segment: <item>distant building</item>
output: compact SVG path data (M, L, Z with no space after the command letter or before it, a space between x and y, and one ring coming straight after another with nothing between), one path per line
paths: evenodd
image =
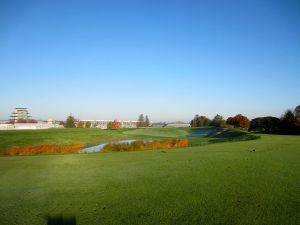
M107 129L109 123L115 121L113 120L80 120L79 122L78 120L77 126L80 123L82 123L82 127L86 127L86 124L89 123L92 125L90 127L94 128ZM121 123L121 128L137 128L137 125L138 121L128 121L116 120Z
M51 124L47 122L40 121L36 123L23 123L5 124L0 124L0 130L33 130L42 129L59 128L63 128L63 126L58 124L54 123Z
M10 117L11 117L11 121L15 123L20 122L26 122L30 117L29 113L27 109L28 108L15 108L15 110Z
M10 119L9 121L0 121L0 130L13 130L17 129L21 130L26 129L40 129L59 128L63 128L63 126L58 123L58 122L51 119L47 121L38 121L31 119L31 117L28 112L27 108L15 108L15 111L11 114Z

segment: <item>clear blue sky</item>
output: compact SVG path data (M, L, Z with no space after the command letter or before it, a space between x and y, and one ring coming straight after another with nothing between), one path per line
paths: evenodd
M108 1L72 0L36 0L30 1L0 0L0 119L7 119L14 107L28 107L35 119L64 119L70 113L81 119L136 119L140 113L148 114L153 121L188 121L196 114L206 115L212 117L218 113L225 117L241 113L251 118L268 115L280 116L285 110L300 104L300 1L250 0L209 0L203 1L177 0L130 0Z

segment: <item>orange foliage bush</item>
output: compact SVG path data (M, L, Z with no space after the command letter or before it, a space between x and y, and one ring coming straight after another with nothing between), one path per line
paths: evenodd
M85 147L85 145L83 144L60 145L52 145L46 144L42 144L40 145L36 145L20 147L8 150L4 152L4 154L9 155L33 155L50 154L54 154L61 153L59 154L74 153L78 153L81 149Z
M121 122L120 122L116 120L115 119L112 123L112 129L117 129L121 128Z
M187 147L189 144L187 139L167 139L169 140L151 141L135 141L131 143L114 143L108 144L103 147L102 152L109 152L113 151L117 152L128 151L149 150L162 149L179 148L183 147Z

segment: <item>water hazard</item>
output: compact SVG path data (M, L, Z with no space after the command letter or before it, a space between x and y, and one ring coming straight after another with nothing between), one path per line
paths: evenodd
M117 140L106 142L100 143L96 145L85 148L80 151L80 153L88 153L101 152L101 151L105 145L110 144L114 144L127 143L129 144L137 140L132 139L130 140Z
M116 140L105 142L99 143L95 145L87 147L81 150L80 149L80 153L90 153L101 152L104 147L108 144L119 144L126 143L130 144L133 142L137 141L150 142L154 140L142 140L130 139L128 140ZM197 129L192 129L190 130L188 135L179 137L176 138L200 138L209 137L213 135L215 135L221 132L223 130L221 129L215 128L217 129L207 128L195 128Z

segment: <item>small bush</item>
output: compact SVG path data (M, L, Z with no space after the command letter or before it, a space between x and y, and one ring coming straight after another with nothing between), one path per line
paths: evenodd
M102 152L112 152L110 151L117 152L130 151L147 150L164 149L188 147L189 143L187 139L168 139L170 140L150 141L135 141L131 143L114 143L108 144L103 147Z

